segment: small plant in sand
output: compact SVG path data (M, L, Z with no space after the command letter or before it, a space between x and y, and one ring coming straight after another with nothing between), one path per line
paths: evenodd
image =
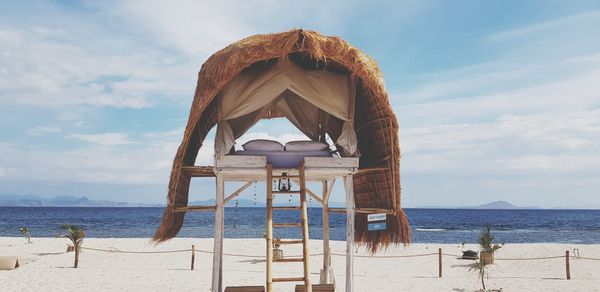
M492 289L486 290L485 280L489 277L486 267L487 265L481 261L475 261L473 264L469 265L469 271L476 271L481 281L482 287L482 289L478 291L487 292L500 292L504 290L502 288L498 289Z
M481 280L483 290L484 292L486 288L485 284L485 280L489 277L488 276L486 269L486 265L481 261L475 261L474 263L469 266L469 271L475 271L479 274L478 275Z
M59 226L67 233L57 235L57 237L66 238L70 239L73 244L75 253L74 268L78 267L80 248L81 250L81 245L86 234L84 229L75 225L63 224Z
M28 244L31 243L31 238L30 231L28 227L23 227L19 228L20 233L27 239L27 242Z
M480 254L481 262L485 265L494 263L494 254L495 252L503 246L499 244L494 244L493 242L495 238L491 233L491 228L488 224L481 233L478 242L482 251Z

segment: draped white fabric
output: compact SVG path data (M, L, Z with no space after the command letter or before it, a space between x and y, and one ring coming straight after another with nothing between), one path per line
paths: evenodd
M255 70L242 72L226 85L218 97L218 122L215 146L215 154L217 158L229 152L238 138L263 117L272 109L276 108L284 115L299 129L312 140L319 140L320 125L331 116L344 121L342 133L336 143L352 156L356 152L357 142L354 130L354 91L355 85L351 77L326 71L310 71L302 69L285 58L279 60L275 66L259 72Z

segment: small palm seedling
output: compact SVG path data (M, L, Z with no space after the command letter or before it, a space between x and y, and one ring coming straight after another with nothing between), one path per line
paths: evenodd
M486 288L485 283L485 279L489 278L488 277L488 274L486 270L486 265L483 261L479 260L481 261L476 261L472 264L469 267L469 271L475 271L479 274L478 275L481 280L483 290L484 292Z
M70 239L73 244L75 253L74 268L78 267L80 248L81 250L81 245L86 234L84 229L75 225L63 224L59 226L67 233L57 235L57 237L66 238Z
M30 231L28 227L23 227L19 228L20 233L27 239L27 242L28 244L32 242L31 241Z
M480 260L481 261L475 261L473 264L469 265L469 271L476 271L481 281L482 287L482 289L477 291L490 292L502 292L503 290L502 288L496 289L492 289L486 290L486 287L485 280L489 278L489 275L487 269L486 271L486 266L487 266L484 262Z

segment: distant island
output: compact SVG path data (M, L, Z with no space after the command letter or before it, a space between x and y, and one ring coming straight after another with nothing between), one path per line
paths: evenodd
M119 202L104 200L92 200L84 196L80 197L63 195L50 198L44 198L33 195L22 195L0 194L0 207L164 207L166 204L133 203L129 202ZM261 201L256 201L243 198L229 201L226 207L235 207L236 203L238 207L265 207L265 203ZM188 202L190 206L199 205L215 205L215 199L195 201ZM345 203L334 202L330 202L330 207L343 207ZM318 203L314 202L313 207L321 207ZM287 204L276 204L274 205L289 205ZM289 204L297 204L297 202L293 202Z
M0 194L0 207L164 207L165 204L119 202L104 200L93 200L84 196L80 197L66 195L49 198L44 198L33 195L24 195ZM474 206L424 206L415 208L432 209L540 209L539 207L531 206L522 207L516 206L506 201L496 201L490 203ZM237 200L237 207L265 207L265 203L261 201L257 201L241 198ZM188 202L190 206L197 205L215 205L215 199L195 201ZM332 202L328 205L331 207L343 207L346 205L342 202ZM235 207L236 200L231 200L225 207ZM320 207L319 203L313 202L313 207ZM276 204L274 205L289 205L287 204ZM290 204L295 204L295 201Z
M473 209L539 209L539 207L535 206L526 206L522 207L516 206L506 201L496 201L489 203L485 204L471 207L466 207L464 208Z
M84 196L83 197L67 196L58 196L51 198L44 198L33 195L20 195L0 194L0 206L7 207L161 207L164 205L158 204L132 203L126 202L118 202L103 200L92 200Z
M501 201L496 201L481 205L471 206L455 206L451 207L447 206L432 206L416 207L419 208L426 208L449 209L541 209L536 206L526 206L522 207L514 205L506 201L499 200Z

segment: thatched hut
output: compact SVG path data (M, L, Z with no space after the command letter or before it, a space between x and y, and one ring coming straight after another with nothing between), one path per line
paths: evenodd
M170 179L167 204L161 225L154 235L154 240L159 242L174 238L182 226L186 212L195 209L188 206L188 196L191 177L215 176L220 159L231 154L230 149L236 139L260 119L286 117L313 141L324 141L328 136L334 142L342 157L356 158L358 166L350 174L350 184L355 206L341 211L356 212L353 222L355 227L354 242L368 246L373 251L390 244L408 243L410 239L408 221L401 207L401 194L399 165L400 153L397 120L389 102L382 75L375 61L368 56L338 37L322 35L313 31L296 29L287 32L252 36L234 43L212 55L202 66L183 139L174 160ZM277 95L266 99L261 95L244 92L250 84L265 75L274 76L291 70L302 71L287 75L287 82L295 77L302 80L292 85L286 83L286 92L279 92L279 87L265 91ZM197 154L208 132L217 125L215 168L194 166ZM367 217L369 213L386 213L387 230L369 231ZM248 109L248 101L239 101L241 93L248 99L256 98L257 108ZM314 96L320 89L332 93L327 96ZM333 83L342 80L336 87L325 84L328 79ZM219 205L205 208L194 208L215 210L219 213ZM274 79L262 82L261 88ZM241 108L242 113L231 113ZM309 92L312 85L318 89ZM337 99L338 94L347 98ZM321 84L311 84L320 80Z

